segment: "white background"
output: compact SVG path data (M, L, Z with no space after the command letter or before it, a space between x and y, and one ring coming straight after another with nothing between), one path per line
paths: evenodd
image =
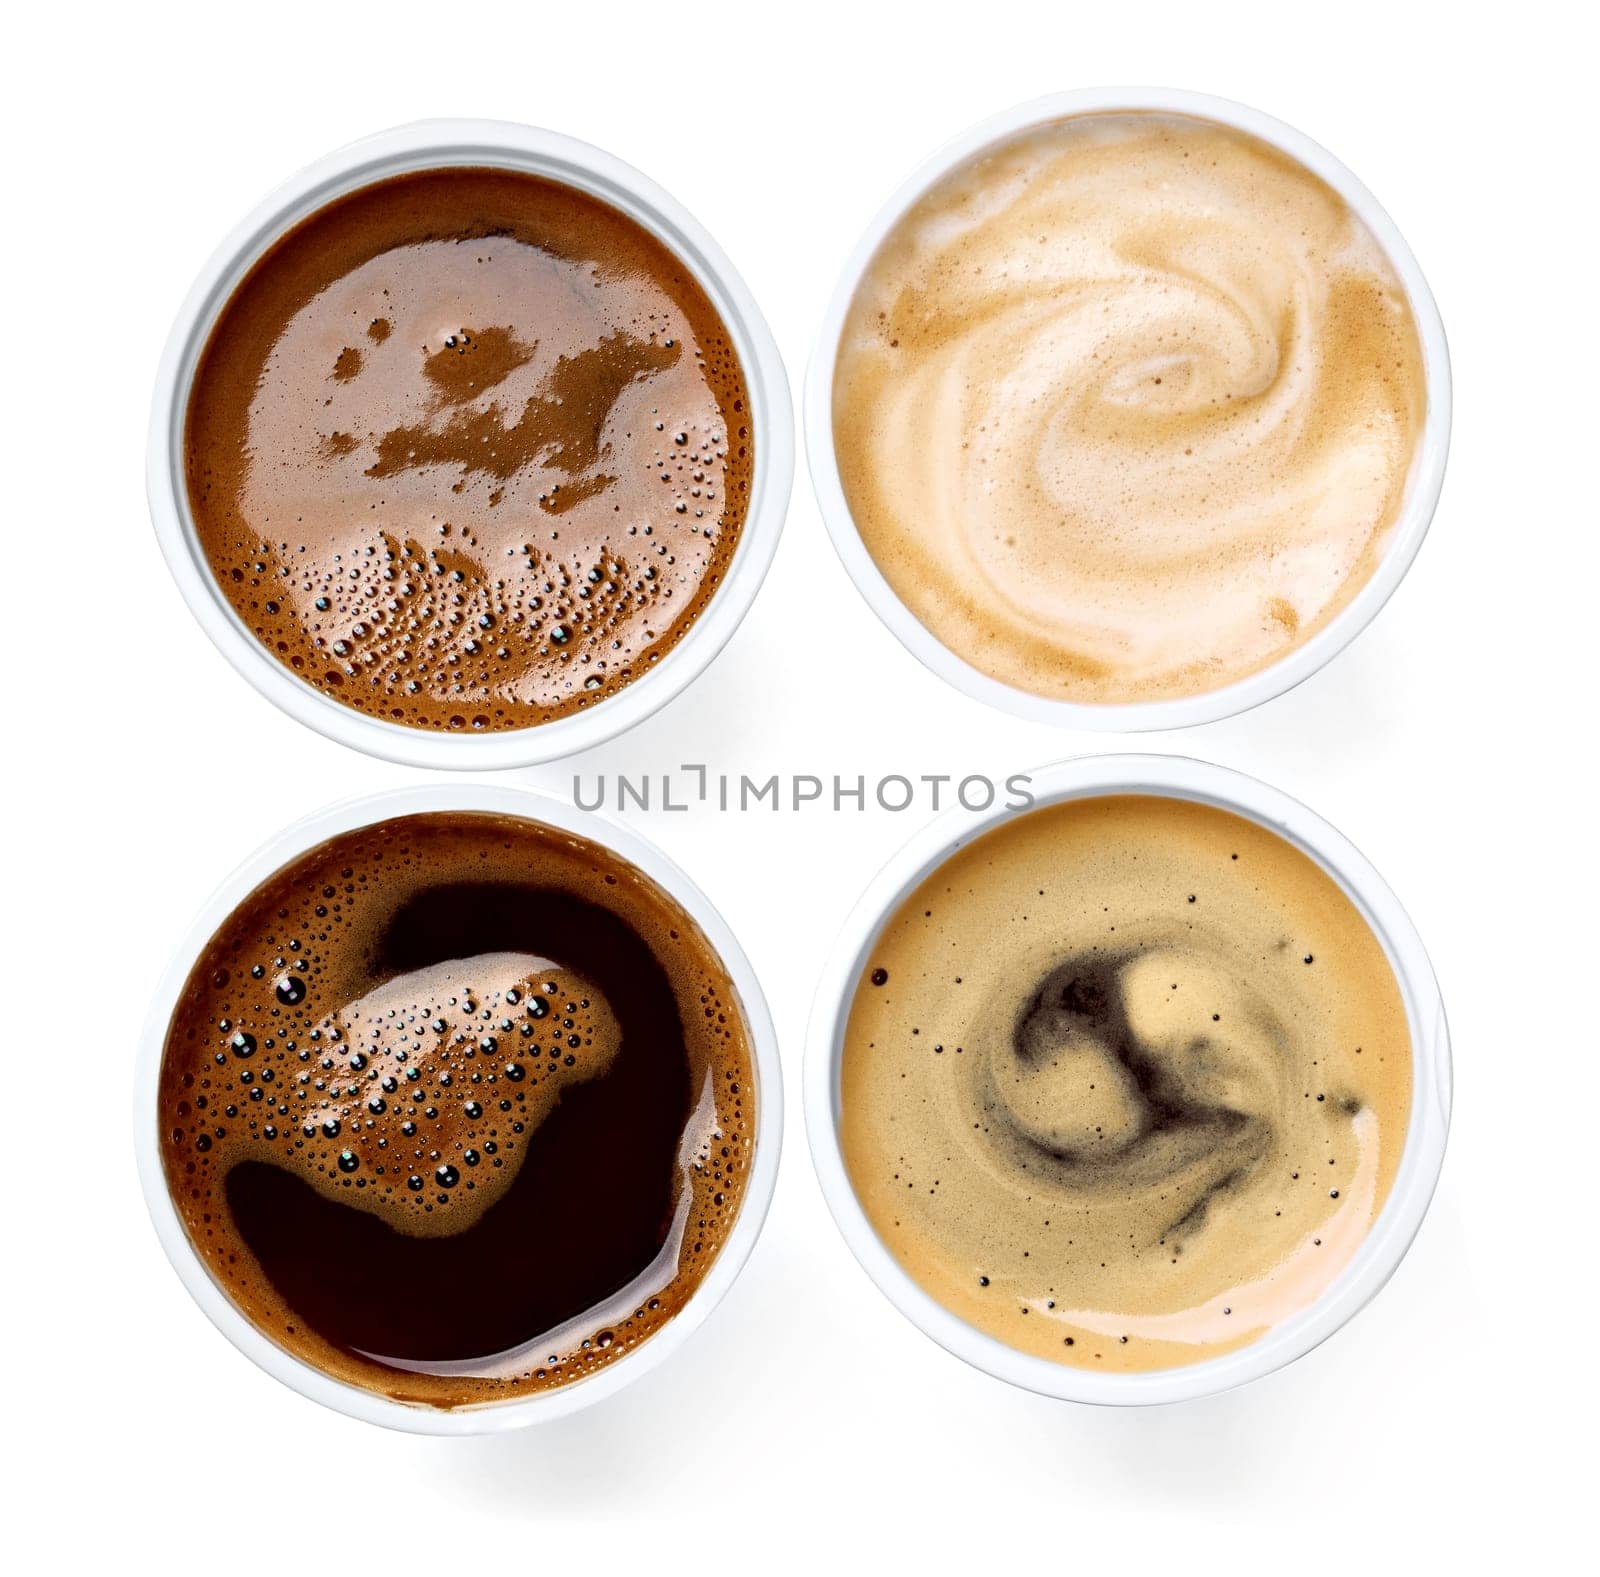
M1480 25L1478 7L1386 4L868 5L324 3L30 11L7 54L6 649L12 741L7 822L4 1385L14 1537L109 1565L142 1551L173 1567L367 1569L396 1554L418 1571L790 1559L803 1569L942 1556L1076 1567L1311 1570L1469 1552L1539 1568L1559 1538L1592 1532L1597 940L1593 785L1596 376L1592 38L1574 8L1523 4ZM272 185L334 144L425 113L521 118L602 144L671 188L724 244L770 318L796 388L837 266L888 191L947 135L1021 97L1105 81L1183 85L1253 102L1320 139L1369 183L1410 241L1439 299L1456 363L1455 443L1437 520L1412 573L1372 628L1310 683L1244 718L1142 742L1252 771L1310 802L1364 849L1406 902L1432 953L1454 1027L1458 1105L1441 1189L1413 1251L1378 1301L1320 1351L1241 1393L1154 1412L1088 1410L1016 1393L949 1358L898 1316L850 1259L819 1198L799 1121L798 1062L813 981L837 926L867 878L926 812L633 816L720 904L765 983L784 1046L791 1124L765 1237L724 1306L675 1360L597 1409L519 1436L455 1442L394 1436L323 1412L254 1370L204 1320L164 1261L139 1198L128 1135L132 1057L145 1004L170 948L214 883L273 830L327 799L418 779L305 732L252 693L201 635L167 577L146 518L142 479L147 397L169 319L210 248ZM661 772L688 760L739 773L1004 772L1121 741L1021 724L947 690L885 634L835 563L802 471L772 576L728 650L675 705L582 762L506 776L570 794L573 768Z

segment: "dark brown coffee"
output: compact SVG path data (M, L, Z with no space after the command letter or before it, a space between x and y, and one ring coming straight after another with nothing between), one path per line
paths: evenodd
M189 507L215 580L265 650L320 692L371 716L427 730L495 731L533 726L596 704L650 669L693 626L727 572L748 507L754 454L745 381L726 326L687 267L637 222L568 186L506 170L451 168L391 178L334 201L293 228L255 264L222 310L199 362L186 413L185 460Z
M757 1132L749 1035L732 984L715 952L683 908L634 867L597 845L527 820L475 812L399 818L335 838L289 864L241 902L198 957L170 1022L159 1087L161 1135L168 1186L192 1242L216 1281L264 1335L332 1376L402 1400L451 1407L544 1390L585 1377L637 1347L685 1305L726 1240L742 1201Z

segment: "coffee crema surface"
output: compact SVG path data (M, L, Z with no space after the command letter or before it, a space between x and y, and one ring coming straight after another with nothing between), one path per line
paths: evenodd
M1411 1108L1411 1047L1403 1002L1382 946L1340 886L1309 857L1253 821L1192 801L1115 794L1031 810L961 848L926 878L889 919L864 966L849 1014L842 1053L840 1137L847 1173L872 1226L899 1264L934 1299L978 1329L1021 1351L1087 1369L1129 1373L1194 1363L1245 1345L1312 1304L1350 1262L1383 1206L1399 1165Z
M254 1325L281 1347L333 1377L403 1401L449 1408L542 1391L584 1378L631 1352L683 1308L725 1243L743 1201L757 1134L752 1056L744 1015L721 961L686 911L634 866L590 841L520 818L478 812L403 816L333 838L272 875L236 908L197 958L169 1024L158 1089L160 1132L167 1186L190 1239L213 1278Z
M1427 407L1423 355L1409 300L1386 252L1341 197L1305 167L1251 135L1203 120L1147 112L1072 116L1015 136L944 176L898 221L869 264L843 323L832 390L833 432L841 485L863 544L897 596L937 640L986 676L1038 696L1100 705L1165 700L1214 690L1265 668L1316 635L1370 580L1401 510Z
M285 234L252 268L225 305L199 361L186 413L185 466L189 506L212 574L240 619L269 653L321 693L376 718L427 730L494 731L534 726L597 703L649 670L694 624L727 572L748 508L754 454L745 381L727 328L687 267L633 219L576 189L510 170L446 169L386 179L331 202Z

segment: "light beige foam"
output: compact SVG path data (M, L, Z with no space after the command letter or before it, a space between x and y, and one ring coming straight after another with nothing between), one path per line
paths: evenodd
M902 903L865 963L848 1021L841 1070L841 1144L851 1182L877 1234L916 1282L957 1315L1013 1347L1068 1364L1118 1372L1194 1363L1247 1343L1314 1302L1356 1253L1383 1204L1399 1163L1411 1102L1410 1040L1399 990L1380 943L1338 884L1305 855L1256 823L1189 801L1111 795L1030 812L957 852Z
M943 644L990 677L1041 696L1095 704L1187 697L1238 680L1279 659L1319 631L1369 580L1400 511L1427 404L1421 348L1411 309L1389 258L1341 198L1309 170L1255 138L1209 122L1146 113L1075 117L1030 131L959 168L929 191L892 230L861 281L841 334L833 392L834 437L842 486L863 541L898 597Z

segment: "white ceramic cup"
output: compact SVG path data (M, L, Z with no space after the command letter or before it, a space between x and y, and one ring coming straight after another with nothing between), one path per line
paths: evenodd
M1399 984L1411 1039L1413 1079L1411 1111L1398 1172L1377 1220L1349 1264L1313 1304L1241 1349L1187 1366L1133 1374L1100 1373L1062 1365L1015 1349L953 1315L911 1279L875 1233L850 1183L839 1144L840 1060L850 1008L864 967L883 928L908 894L958 849L1021 812L996 809L978 814L958 810L940 817L907 844L874 879L851 914L829 958L817 994L809 1029L804 1074L806 1127L818 1179L838 1226L861 1265L901 1312L948 1351L996 1377L1045 1396L1097 1404L1147 1404L1179 1401L1220 1392L1257 1379L1303 1355L1335 1332L1377 1293L1397 1267L1423 1220L1441 1169L1449 1121L1452 1082L1448 1034L1443 1005L1423 944L1398 900L1365 858L1327 822L1289 796L1245 775L1188 758L1136 754L1084 757L1045 768L1030 775L1036 806L1111 794L1153 795L1196 801L1244 816L1270 829L1316 861L1351 899L1382 945Z
M762 1228L776 1181L783 1119L782 1075L775 1032L759 983L742 949L720 914L690 878L652 844L620 825L547 796L519 789L466 783L424 785L379 793L331 805L285 828L234 871L205 904L171 960L152 1003L138 1057L135 1097L135 1155L148 1208L165 1252L189 1292L214 1324L239 1350L271 1375L311 1399L350 1416L403 1431L454 1436L496 1432L562 1416L600 1401L663 1362L704 1322L738 1276ZM756 1136L745 1196L732 1230L704 1278L675 1317L631 1352L586 1377L545 1392L448 1410L398 1401L335 1379L290 1353L251 1322L217 1283L196 1251L171 1199L162 1163L157 1101L160 1069L168 1025L195 959L229 914L258 885L299 855L340 834L395 817L439 811L483 811L522 817L590 839L629 861L677 901L699 926L726 968L749 1029L756 1087Z
M965 131L934 154L896 191L870 224L845 264L825 315L807 371L803 407L807 458L821 513L842 563L867 603L907 649L935 673L971 697L1027 719L1070 728L1124 732L1172 729L1209 722L1248 710L1302 682L1348 644L1376 616L1407 571L1430 524L1442 485L1451 426L1451 375L1444 329L1427 282L1402 235L1366 187L1333 155L1290 126L1248 106L1199 93L1163 88L1090 88L1052 95L1015 106ZM1311 639L1262 670L1216 690L1172 699L1124 704L1089 704L1046 698L999 681L958 657L906 607L881 573L859 535L840 482L833 437L833 389L838 342L857 287L888 234L915 203L952 170L989 148L1033 127L1065 117L1122 111L1154 111L1192 117L1240 129L1282 150L1318 176L1340 195L1382 245L1405 288L1420 337L1428 403L1401 510L1377 569L1349 604Z
M147 492L156 535L185 600L212 641L255 688L285 712L328 737L387 760L431 768L485 770L521 766L556 759L607 740L661 707L687 686L715 657L748 611L774 555L791 491L794 456L793 416L786 374L775 342L751 294L715 241L673 197L640 172L600 149L556 133L512 123L472 120L429 120L384 131L328 155L301 171L260 204L217 249L189 291L166 344L156 381L147 452ZM455 166L491 166L533 173L584 191L626 214L667 246L697 279L730 333L747 382L756 451L749 506L726 577L686 633L650 670L584 711L532 727L467 736L413 728L358 712L322 693L274 658L243 623L215 581L194 529L183 475L183 428L195 368L218 314L251 266L286 230L335 198L395 174Z

